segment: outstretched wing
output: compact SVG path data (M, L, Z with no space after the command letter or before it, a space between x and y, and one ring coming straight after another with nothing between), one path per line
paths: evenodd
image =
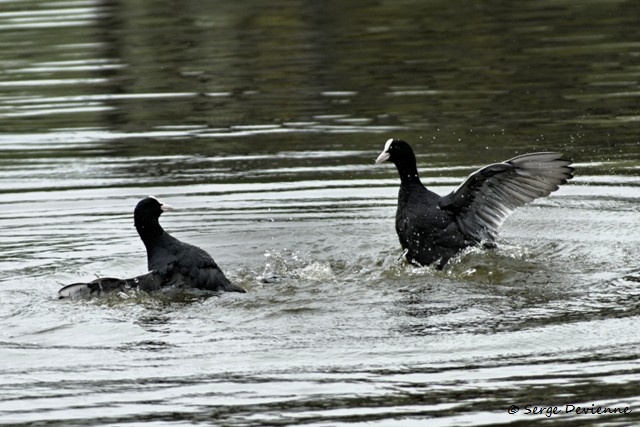
M75 299L91 297L118 291L123 291L133 289L139 289L147 291L158 290L162 285L164 280L164 276L153 271L133 278L126 279L122 279L107 277L99 278L87 283L76 283L65 286L57 292L59 299L63 299L68 298Z
M106 278L99 278L87 283L76 283L65 286L58 291L58 298L61 299L70 298L74 299L79 298L84 298L92 296L97 296L103 293L127 288L127 281L121 279L105 277Z
M462 232L470 238L478 241L492 241L496 239L499 228L506 218L517 208L537 198L546 196L573 177L572 161L564 158L558 152L542 152L522 155L503 162L489 165L472 174L455 190L440 201L439 207L455 214L458 225Z

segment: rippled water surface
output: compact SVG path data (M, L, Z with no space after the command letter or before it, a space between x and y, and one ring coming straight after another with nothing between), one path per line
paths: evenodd
M637 3L630 1L445 2L437 1L272 2L124 1L8 1L0 2L0 421L5 425L300 425L437 426L517 424L630 425L640 423L640 264L640 38ZM504 225L497 250L470 250L454 260L449 270L419 269L401 262L394 222L398 178L392 165L373 166L373 160L389 137L406 138L416 149L423 182L439 193L449 192L478 167L532 150L560 150L576 161L576 178L553 195L518 210ZM246 295L123 294L86 301L58 301L56 291L65 284L106 276L129 277L146 272L146 257L131 220L134 205L150 193L179 209L163 216L162 223L174 236L209 250L231 279L249 289ZM529 414L525 406L630 407L631 414Z

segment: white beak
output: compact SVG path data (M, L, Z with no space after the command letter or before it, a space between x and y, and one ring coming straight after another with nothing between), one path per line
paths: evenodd
M168 211L175 211L176 209L172 206L168 204L164 203L161 203L161 208L163 212Z
M376 158L375 164L379 164L383 162L388 160L390 158L390 154L389 152L391 145L392 144L394 140L391 138L386 141L384 148L380 155Z
M388 160L390 156L389 152L387 151L383 151L377 158L375 161L375 164L378 164L383 163L383 162Z

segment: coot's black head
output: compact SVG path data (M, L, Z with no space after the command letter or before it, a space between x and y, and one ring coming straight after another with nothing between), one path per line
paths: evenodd
M403 185L406 185L410 183L421 183L418 174L415 155L412 149L408 143L402 140L394 139L388 139L383 150L378 157L375 162L377 164L387 161L394 163L397 169Z
M163 212L169 210L173 210L173 207L160 201L152 196L142 199L137 205L134 211L134 224L138 230L156 226L159 227L158 219Z
M374 163L379 164L385 161L389 161L397 165L406 163L415 165L416 163L415 155L412 149L408 143L402 140L394 139L388 139L386 142L383 150Z

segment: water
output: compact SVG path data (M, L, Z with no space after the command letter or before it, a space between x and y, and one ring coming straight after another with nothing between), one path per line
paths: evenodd
M640 77L637 5L631 1L501 3L397 2L180 2L26 1L0 3L0 254L0 423L7 425L312 425L530 425L554 421L572 425L631 425L640 421L639 352L640 145L638 136ZM414 145L424 183L441 194L453 190L466 175L485 164L535 150L560 150L577 161L577 177L552 196L517 211L503 226L498 251L469 250L444 272L404 265L393 225L398 179L391 165L372 165L388 137L402 137ZM145 253L132 225L132 210L139 199L151 193L180 209L162 217L164 227L179 238L209 250L230 278L248 289L247 295L177 296L117 295L93 301L58 301L55 294L62 285L102 275L128 277L145 272ZM567 406L631 407L627 415L527 414L526 406ZM512 404L520 407L518 415L506 412Z

